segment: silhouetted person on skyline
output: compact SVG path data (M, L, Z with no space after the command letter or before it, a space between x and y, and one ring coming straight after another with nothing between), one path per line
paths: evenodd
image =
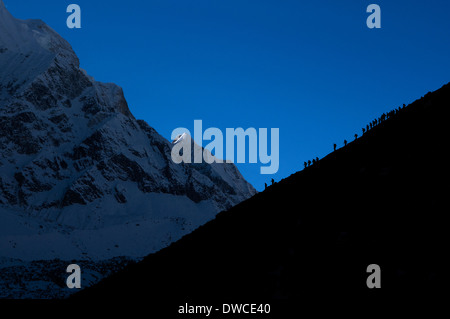
M355 139L355 141L358 137L358 135L357 134L354 135Z
M347 140L344 140L344 146L347 146Z
M336 151L336 149L337 145L335 143L334 145L334 151Z
M311 160L308 160L308 166L312 165L311 164Z
M320 158L316 157L316 163L320 160L318 159Z
M305 160L304 164L304 168L307 168L307 162Z

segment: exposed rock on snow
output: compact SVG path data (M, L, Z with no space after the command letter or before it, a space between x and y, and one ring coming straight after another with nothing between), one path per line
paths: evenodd
M116 85L97 82L79 67L79 60L69 44L41 20L16 20L0 1L0 256L24 260L83 259L102 260L120 256L140 257L158 250L211 219L220 211L227 209L256 193L253 187L247 183L233 164L174 164L171 159L172 144L160 135L144 121L135 119L129 109L121 88Z

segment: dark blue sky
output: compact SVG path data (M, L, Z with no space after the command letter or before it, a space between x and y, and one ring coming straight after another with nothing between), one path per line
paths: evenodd
M335 0L308 1L242 0L146 0L86 0L57 1L43 0L4 0L9 10L18 18L41 18L69 41L80 58L81 66L99 81L113 82L123 87L131 110L136 117L145 120L168 140L172 130L180 126L193 129L193 120L202 119L204 128L217 127L224 131L228 127L280 128L280 170L274 177L276 181L302 169L304 161L329 154L334 142L341 146L344 139L351 141L355 133L361 135L361 128L383 112L410 102L450 81L450 0L375 0L371 1ZM260 164L239 164L240 171L259 191L272 176L259 175ZM73 2L82 7L82 30L69 30L66 26L66 6ZM372 3L380 5L382 12L382 29L368 29L366 7Z

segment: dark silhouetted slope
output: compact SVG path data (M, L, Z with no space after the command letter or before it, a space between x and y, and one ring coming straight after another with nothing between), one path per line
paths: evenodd
M448 237L448 188L447 125L450 102L450 84L407 106L354 141L323 158L316 164L287 178L231 209L218 215L215 219L174 244L75 296L71 301L105 300L118 302L109 304L110 309L123 306L130 302L139 307L147 307L149 311L164 310L167 318L176 314L177 306L189 302L204 304L271 302L275 311L318 306L317 311L334 311L336 306L348 308L364 305L380 306L386 302L395 302L406 296L425 296L439 292L444 286ZM382 288L376 291L366 288L367 266L374 263L380 265L382 272Z

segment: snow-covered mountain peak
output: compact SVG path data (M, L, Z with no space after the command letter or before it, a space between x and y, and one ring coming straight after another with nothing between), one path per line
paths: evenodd
M216 163L174 164L170 154L174 145L160 135L144 121L135 119L130 111L122 89L115 84L97 82L79 67L78 59L70 45L52 29L40 20L18 20L2 7L0 13L0 223L8 232L0 232L0 257L27 259L75 258L86 256L97 259L105 259L120 256L139 257L156 251L214 217L218 213L252 196L257 191L243 178L234 164Z
M0 1L0 268L4 259L8 265L8 278L22 278L20 262L42 260L47 268L54 259L67 260L103 261L120 256L138 258L159 250L213 218L218 213L254 195L256 191L243 177L232 163L173 163L171 153L176 145L165 139L144 121L135 119L130 111L122 89L115 84L98 82L79 67L79 61L69 43L41 20L20 20L13 17ZM18 296L42 296L39 286L32 281L17 285ZM0 296L11 295L5 286L0 285Z
M8 99L12 96L17 96L28 88L38 77L51 68L60 67L67 68L72 67L78 70L79 66L79 61L70 44L59 35L41 20L22 20L14 18L5 7L3 2L0 8L0 100Z
M172 144L176 144L183 141L186 138L187 134L188 133L183 133L179 135L172 141Z
M28 49L28 53L33 53L42 52L41 48L56 55L62 51L67 51L71 53L72 57L76 57L69 43L41 20L37 19L22 20L14 18L7 9L2 1L0 0L0 46L16 52L22 52Z

